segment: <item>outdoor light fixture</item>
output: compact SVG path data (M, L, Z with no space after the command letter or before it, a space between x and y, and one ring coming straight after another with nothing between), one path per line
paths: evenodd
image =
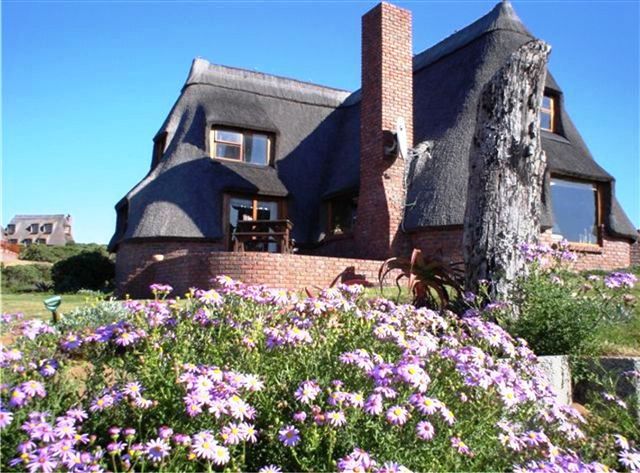
M44 307L52 313L52 319L54 324L57 324L58 318L57 310L60 305L62 301L61 296L53 296L43 301Z

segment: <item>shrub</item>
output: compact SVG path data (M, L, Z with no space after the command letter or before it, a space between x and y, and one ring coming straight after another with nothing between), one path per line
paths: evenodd
M108 289L115 274L115 265L110 259L102 253L97 251L91 252L83 252L63 260L53 265L51 272L55 290L57 292L74 292L81 289L102 290Z
M628 289L633 287L636 278L631 274L616 272L608 274L604 272L578 274L570 271L560 263L563 257L554 250L543 250L546 256L552 255L557 264L542 265L534 258L528 274L517 282L513 303L515 311L500 319L511 335L524 338L537 355L561 355L565 354L578 355L591 354L598 351L596 342L603 331L610 327L629 321L634 315L634 299L628 297Z
M0 268L2 279L2 290L9 292L20 292L43 291L50 290L52 286L51 271L51 267L47 265L37 264L24 264L26 265L5 266L0 264Z
M92 243L86 244L73 243L62 246L51 246L40 244L35 244L24 246L21 251L19 256L21 260L49 262L54 263L81 253L86 252L98 251L107 255L106 246Z
M96 297L94 294L91 301L68 312L65 312L58 324L58 328L63 331L90 329L94 329L100 326L114 323L127 317L128 312L122 301L113 300L113 299L106 300L102 297Z
M343 286L326 290L318 297L299 300L295 294L242 285L221 277L219 290L193 291L182 304L171 300L126 301L127 317L96 329L58 333L42 321L27 321L15 329L16 351L2 350L3 383L2 461L35 470L39 460L52 470L63 469L66 456L56 453L65 444L80 454L81 469L123 471L255 471L272 464L286 471L360 470L397 471L401 465L418 471L505 470L523 466L534 471L603 470L605 465L584 463L604 457L609 467L616 466L617 457L581 435L581 417L572 407L559 405L536 365L532 352L497 326L479 317L460 317L382 300L362 300L360 286ZM171 287L154 286L157 296L169 294ZM84 378L78 376L78 364L87 361ZM18 456L18 443L26 454ZM71 380L85 379L74 387Z

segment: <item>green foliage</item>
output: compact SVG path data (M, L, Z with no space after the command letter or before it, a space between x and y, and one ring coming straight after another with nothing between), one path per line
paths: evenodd
M41 323L22 323L13 333L24 369L14 370L14 362L3 365L3 401L14 397L15 391L27 391L29 379L43 383L47 396L30 396L24 406L10 407L14 419L2 432L1 442L3 469L30 433L21 428L32 411L46 411L52 424L72 406L81 406L91 412L78 431L93 437L90 443L76 446L81 451L103 453L114 436L128 448L96 457L94 467L118 471L256 471L271 463L287 471L331 471L339 467L339 462L357 448L370 452L380 467L386 462L396 462L417 471L503 471L550 456L551 446L574 451L589 461L606 457L608 467L616 467L615 449L594 450L576 434L577 415L551 397L529 350L485 318L463 318L381 300L363 300L360 288L342 286L324 291L320 296L301 301L292 294L234 285L224 292L202 291L189 295L186 301L127 301L123 319L105 328L56 331ZM198 434L208 431L231 457L218 467L176 439L167 439L168 456L155 464L149 458L147 446L158 437L161 425L191 437L192 446ZM244 420L257 429L257 441L230 441L228 430ZM111 319L107 305L83 314L88 324L98 325ZM286 425L296 426L302 439L298 445L285 446L279 434ZM428 420L434 429L433 438L419 438L417 424ZM314 397L305 401L300 387L310 380L317 386ZM379 396L380 411L368 412L362 405L371 396ZM56 360L57 372L44 376L40 360ZM402 423L390 420L397 406L405 410L406 418ZM131 435L108 433L114 427L136 429ZM132 382L140 383L137 397L125 392ZM532 433L546 440L524 447ZM234 408L248 404L250 414L234 414ZM344 414L344 424L333 423L335 413ZM516 447L506 445L505 439L516 440ZM189 405L202 410L187 412Z
M49 290L52 286L51 269L49 265L35 264L24 264L26 265L5 266L0 264L0 269L2 281L2 292L41 292Z
M604 285L601 273L576 274L565 270L554 271L533 266L529 275L518 282L513 303L516 310L500 320L512 335L524 338L537 355L581 355L601 353L603 348L603 339L625 325L633 326L637 321L636 303L633 297L629 298L629 289L624 287L609 288Z
M107 325L126 318L127 312L121 301L111 299L107 300L102 298L95 299L70 311L65 313L58 324L60 330L65 331L89 329L94 329L102 325Z
M102 245L93 243L85 244L74 243L61 246L51 246L40 244L35 244L24 246L21 251L19 258L22 260L47 262L54 263L78 254L85 252L92 252L97 251L107 255L106 245Z
M98 251L91 252L83 252L60 261L53 265L51 272L55 290L57 292L74 292L81 289L102 290L108 290L115 275L115 266L112 260L102 252Z
M426 260L420 249L414 249L410 259L396 257L386 260L379 269L379 281L381 290L385 279L392 272L400 272L396 277L396 284L400 290L399 281L403 278L408 278L408 287L413 296L413 305L417 307L427 307L440 309L449 305L456 296L460 296L462 292L462 280L463 274L459 264L448 263L437 259Z

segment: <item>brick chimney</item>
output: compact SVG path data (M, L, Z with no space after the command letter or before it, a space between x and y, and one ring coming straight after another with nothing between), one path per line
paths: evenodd
M360 185L357 222L355 231L358 251L362 257L381 259L405 253L409 250L407 237L400 228L404 212L405 198L404 178L405 168L404 160L397 152L385 154L385 144L394 143L391 133L395 132L398 118L404 119L408 147L413 147L413 82L412 59L412 17L409 11L387 3L380 3L362 17L362 79L360 120Z

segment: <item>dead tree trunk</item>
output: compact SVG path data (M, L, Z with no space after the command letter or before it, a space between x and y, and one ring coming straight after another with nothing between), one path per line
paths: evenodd
M464 228L464 254L467 290L478 291L478 280L490 280L492 296L504 299L508 299L514 278L524 270L524 261L518 250L519 243L536 241L539 235L541 196L546 160L540 141L539 112L546 78L546 66L550 48L545 42L533 41L525 44L512 54L508 61L493 77L483 90L479 105L475 134L469 161L469 176Z

